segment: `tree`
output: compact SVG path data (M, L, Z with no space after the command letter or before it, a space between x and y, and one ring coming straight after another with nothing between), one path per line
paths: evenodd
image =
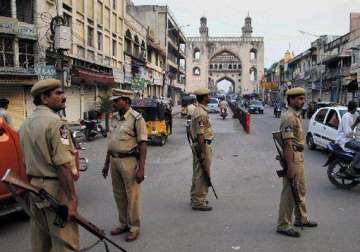
M105 114L105 126L107 133L109 130L109 116L112 111L112 101L109 96L105 95L107 96L99 96L100 100L100 112Z

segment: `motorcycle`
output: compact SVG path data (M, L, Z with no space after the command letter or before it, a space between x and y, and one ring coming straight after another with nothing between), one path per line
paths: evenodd
M102 135L105 139L107 136L107 132L98 120L81 120L80 122L81 128L87 141L91 141L98 135Z
M327 172L328 178L332 184L341 189L345 189L349 190L356 186L360 183L360 177L354 177L349 175L345 172L354 158L355 154L353 153L344 151L338 144L331 143L327 146L327 150L331 153L328 159L324 165L324 167L327 167Z
M225 119L226 118L228 114L226 108L221 108L220 111L220 115L223 119L224 121Z

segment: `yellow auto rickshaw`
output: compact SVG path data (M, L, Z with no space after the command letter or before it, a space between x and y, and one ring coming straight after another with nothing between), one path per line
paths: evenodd
M146 122L149 143L162 146L166 143L168 136L172 134L172 111L170 107L166 104L154 99L148 98L133 101L132 106L133 109L142 114Z

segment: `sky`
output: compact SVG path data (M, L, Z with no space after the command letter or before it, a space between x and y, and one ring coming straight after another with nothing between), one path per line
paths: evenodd
M312 41L316 40L316 35L321 35L325 34L334 35L342 35L349 32L350 20L350 12L360 12L360 0L245 0L162 0L133 0L135 4L139 5L144 4L167 4L174 14L177 21L187 36L198 36L199 21L201 16L207 16L210 36L236 36L241 35L241 29L244 23L244 19L249 11L253 24L254 36L264 36L265 58L265 67L269 67L273 63L280 60L283 56L285 51L290 48L296 55L309 48ZM305 34L298 31L305 31Z

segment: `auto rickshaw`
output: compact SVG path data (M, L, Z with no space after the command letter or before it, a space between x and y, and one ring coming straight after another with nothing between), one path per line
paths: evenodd
M195 98L196 100L196 97L192 95L188 95L190 96L183 96L181 100L181 107L182 105L181 112L181 118L186 118L188 114L188 105L192 104L194 100Z
M154 99L148 98L143 99L132 101L132 108L138 112L141 113L146 122L149 142L158 145L162 146L166 143L168 136L172 134L172 112L170 107L160 101Z

